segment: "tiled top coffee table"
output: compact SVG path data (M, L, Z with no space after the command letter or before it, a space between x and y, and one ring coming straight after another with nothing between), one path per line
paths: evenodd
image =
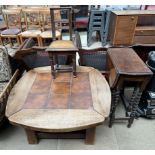
M85 130L85 136L86 143L93 144L95 136L95 127L100 124L104 122L105 118L109 115L111 100L111 95L109 86L104 78L99 71L89 67L77 67L77 76L75 79L71 73L59 73L56 79L53 79L51 75L51 71L50 67L41 67L32 70L28 72L20 79L11 92L8 101L6 111L6 115L11 123L15 125L23 127L26 131L28 139L30 144L38 142L38 133L42 132L49 133L61 133L72 132L81 130Z

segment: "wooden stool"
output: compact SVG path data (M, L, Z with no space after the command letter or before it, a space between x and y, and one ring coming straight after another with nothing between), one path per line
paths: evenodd
M142 93L150 79L152 75L151 71L138 56L134 51L133 49L129 48L112 48L108 50L108 69L110 73L109 78L109 82L112 92L112 100L110 118L109 127L112 127L112 123L116 120L128 120L128 127L130 127L133 122L135 117L136 117L136 112ZM119 99L120 95L125 105L127 117L123 118L115 118L115 113L116 107L119 101ZM134 86L135 86L133 93L130 100L128 102L126 99L123 92L125 84L129 84L129 82L134 82Z
M54 41L49 47L46 51L48 51L50 60L52 75L55 80L56 72L57 71L73 71L73 74L75 78L76 76L76 52L78 52L78 48L76 47L75 46L72 41L64 40L57 40L59 41ZM72 68L71 68L67 66L59 67L58 60L58 55L61 55L72 56Z

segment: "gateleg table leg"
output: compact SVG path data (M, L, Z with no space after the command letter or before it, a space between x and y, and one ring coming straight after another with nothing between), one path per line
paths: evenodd
M116 90L112 90L112 102L110 111L110 115L109 126L111 128L113 123L115 119L115 114L116 108L118 104L120 95L120 91Z

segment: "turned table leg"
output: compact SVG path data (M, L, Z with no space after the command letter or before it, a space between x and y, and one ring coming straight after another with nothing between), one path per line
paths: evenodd
M73 74L75 78L77 76L76 71L76 52L75 55L74 54L72 60L73 58Z
M25 130L27 137L27 139L29 144L38 144L38 138L36 132L32 130L26 129Z
M110 117L109 123L109 127L111 128L113 123L115 119L115 113L117 105L119 101L120 91L114 90L112 90L112 102L111 107L110 114L109 118Z
M88 144L93 145L95 141L95 132L96 134L95 130L96 132L96 127L94 127L92 128L86 129L86 135L85 140L85 144Z
M129 129L130 128L136 116L136 113L138 106L142 93L143 92L140 92L137 88L137 90L133 92L135 93L131 96L133 96L133 100L132 101L132 97L130 103L131 108L131 112L128 124Z

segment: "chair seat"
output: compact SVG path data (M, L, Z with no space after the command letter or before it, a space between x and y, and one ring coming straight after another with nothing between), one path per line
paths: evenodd
M52 31L50 30L46 31L45 31L40 34L40 37L43 38L52 38ZM61 32L60 31L56 31L56 38L61 36Z
M0 95L6 86L8 82L0 82Z
M49 47L49 48L54 49L72 49L76 51L76 49L77 49L72 41L66 40L58 40L53 42L52 42Z
M28 30L23 32L22 31L21 36L26 37L36 37L41 34L41 31L39 30Z
M1 33L2 37L4 35L16 35L20 33L22 31L19 29L5 29L7 30L3 30Z

